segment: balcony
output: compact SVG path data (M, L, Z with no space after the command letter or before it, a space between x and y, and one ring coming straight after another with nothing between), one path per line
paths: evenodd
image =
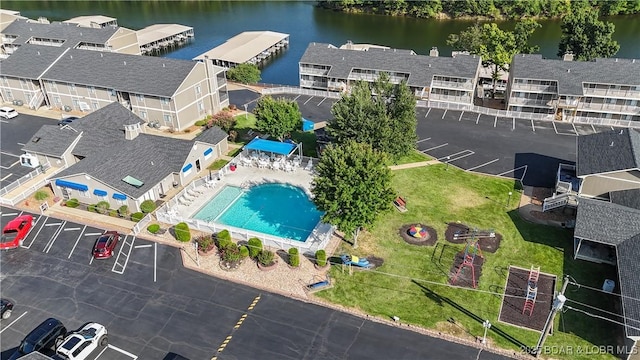
M522 91L538 93L548 93L557 94L558 92L557 87L552 85L546 85L526 84L513 82L511 89L513 91L519 90Z
M532 99L520 97L510 97L509 100L509 106L514 105L520 105L538 107L550 108L550 105L549 105L552 100L544 100Z
M325 81L320 81L304 80L300 80L300 86L302 87L306 87L319 88L326 89L327 87L327 82Z
M361 80L369 82L373 82L377 80L379 76L378 74L369 74L363 73L351 72L351 73L348 78L350 80L356 81ZM389 79L391 83L397 84L404 80L407 80L408 76L407 78L399 76L390 76Z
M640 106L622 105L611 104L603 103L586 103L582 102L578 108L580 110L598 111L622 113L634 115L640 114Z
M2 39L2 43L5 44L11 44L17 39L14 37L9 37L3 36Z
M327 74L329 71L329 69L321 69L303 66L300 66L300 74L304 74L323 75L327 75Z
M584 95L588 95L602 97L609 97L629 99L640 99L640 91L636 90L623 90L607 89L603 89L583 88Z
M559 194L562 193L577 194L580 188L581 179L576 176L576 165L564 164L560 163L558 167L556 181L555 192Z
M347 86L345 82L341 81L329 81L326 86L329 89L342 91L342 90L346 89Z
M471 104L472 102L471 96L458 96L442 94L433 94L433 93L429 95L429 100L432 101L441 101L454 103L458 103Z
M444 81L434 80L431 87L454 89L461 89L466 90L473 91L473 83L470 81L462 82Z

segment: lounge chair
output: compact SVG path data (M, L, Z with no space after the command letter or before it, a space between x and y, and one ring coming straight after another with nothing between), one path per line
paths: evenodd
M181 205L188 206L191 204L191 201L188 200L183 197L185 196L182 196L178 198L178 201Z
M312 160L309 160L309 161L305 167L304 170L311 171L313 167L313 163Z
M197 198L194 196L192 196L186 192L182 194L182 197L188 201L192 202L193 201Z
M394 205L398 211L402 212L406 212L407 210L406 204L406 200L400 196L398 196L393 202Z
M200 193L193 189L189 189L188 188L187 193L190 195L194 197L198 197L200 194Z

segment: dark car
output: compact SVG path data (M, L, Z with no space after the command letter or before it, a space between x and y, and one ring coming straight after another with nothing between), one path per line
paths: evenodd
M4 319L8 319L11 315L14 305L13 303L6 299L0 299L0 308L1 318Z
M23 215L15 218L8 223L3 229L0 242L0 250L12 249L21 246L24 239L31 228L33 223L33 217L30 215Z
M18 348L10 358L9 360L16 360L23 356L33 352L38 352L42 353L51 352L57 341L63 339L66 334L66 329L62 323L62 322L54 318L49 318L34 329L23 339Z
M66 118L65 118L59 121L58 124L60 126L66 125L71 123L76 120L80 118L79 117L71 116Z
M189 359L180 355L176 353L170 352L172 353L168 353L162 360L189 360Z
M99 237L96 241L94 245L93 252L93 257L96 259L106 259L112 257L115 248L120 238L120 234L115 231L107 231Z

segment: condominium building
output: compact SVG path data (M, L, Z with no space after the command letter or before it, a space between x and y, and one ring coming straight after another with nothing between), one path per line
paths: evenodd
M97 110L113 102L118 102L147 122L152 122L177 130L181 130L190 126L196 121L216 113L229 104L224 69L205 62L201 62L106 52L100 52L58 47L25 44L9 57L0 62L0 94L5 102L17 100L33 108L45 105L68 112L83 114Z
M473 98L481 65L481 59L473 55L457 55L453 57L439 57L436 48L432 49L430 56L419 55L411 50L400 50L377 46L362 46L353 44L340 48L324 43L311 43L307 48L299 63L300 85L303 88L333 91L347 91L354 82L360 80L374 82L383 71L388 74L392 83L398 83L405 81L417 98L433 102L454 103L464 105L473 105Z
M87 21L69 22L55 22L51 23L44 18L39 21L22 18L16 18L1 30L2 46L1 52L5 57L12 54L16 49L25 44L42 45L67 48L114 52L140 55L141 51L135 31L114 25L105 18L92 27L81 26Z
M570 55L561 60L553 59L543 59L540 54L514 56L510 69L510 74L506 96L507 110L519 112L530 112L556 115L556 120L568 121L587 120L594 123L616 121L640 121L640 60L630 59L598 59L584 62L572 61Z

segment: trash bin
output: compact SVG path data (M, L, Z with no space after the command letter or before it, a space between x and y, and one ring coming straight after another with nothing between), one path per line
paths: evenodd
M236 165L235 163L231 163L229 167L231 171L235 171L236 169Z
M610 279L606 279L603 284L602 289L605 292L610 293L614 291L615 287L615 281Z

